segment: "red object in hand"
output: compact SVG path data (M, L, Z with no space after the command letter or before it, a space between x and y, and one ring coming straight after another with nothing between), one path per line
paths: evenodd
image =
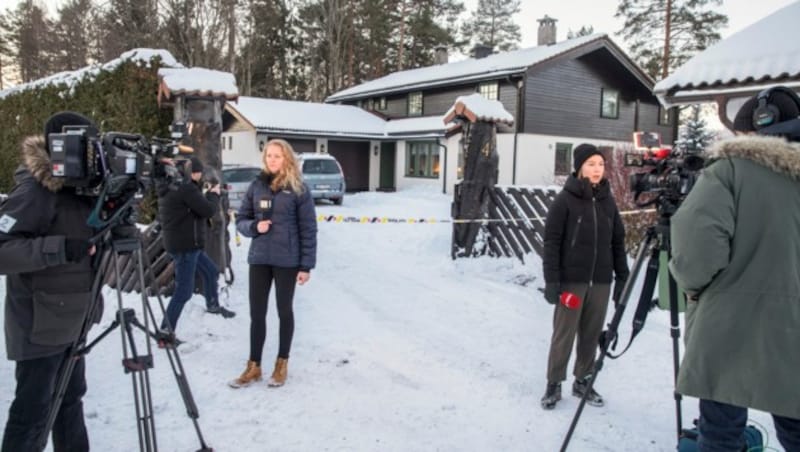
M562 305L563 305L569 309L578 309L581 304L581 300L578 296L573 293L569 292L562 292L560 297L560 301Z

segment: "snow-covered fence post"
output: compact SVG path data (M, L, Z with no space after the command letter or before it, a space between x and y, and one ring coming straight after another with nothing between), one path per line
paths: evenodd
M456 121L462 122L465 137L463 153L464 157L463 181L455 185L452 213L454 221L451 257L473 257L486 254L486 242L480 238L487 233L485 227L480 221L469 221L489 218L490 195L498 179L498 157L496 141L496 130L498 122L513 125L513 116L505 110L499 101L488 100L478 93L459 97L445 116L445 123ZM469 220L464 223L458 220Z
M173 107L175 121L184 121L189 129L189 134L182 142L193 149L192 155L199 158L203 164L205 181L221 183L222 179L222 156L221 149L222 113L226 102L238 100L238 90L234 77L231 73L199 68L189 69L159 69L159 105ZM229 268L230 258L229 235L227 230L228 218L228 203L227 192L223 191L219 213L212 220L207 232L205 251L224 274Z

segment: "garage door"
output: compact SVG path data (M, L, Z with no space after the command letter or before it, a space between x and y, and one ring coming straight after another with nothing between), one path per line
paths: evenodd
M369 142L337 141L328 140L329 153L337 159L342 167L346 181L347 191L369 191Z

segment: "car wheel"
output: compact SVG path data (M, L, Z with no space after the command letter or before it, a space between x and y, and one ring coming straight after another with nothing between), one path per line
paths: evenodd
M343 197L341 197L332 200L335 205L342 205L343 201Z

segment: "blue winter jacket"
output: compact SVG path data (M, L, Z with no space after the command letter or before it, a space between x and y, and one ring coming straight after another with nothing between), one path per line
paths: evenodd
M315 267L316 259L316 243L317 227L314 201L307 186L300 195L286 188L275 192L270 188L271 176L263 172L249 187L242 201L236 220L237 229L244 235L253 239L248 254L248 264L265 265L292 268L298 268L302 271L308 271ZM268 218L273 222L266 234L259 234L256 228L257 222Z

